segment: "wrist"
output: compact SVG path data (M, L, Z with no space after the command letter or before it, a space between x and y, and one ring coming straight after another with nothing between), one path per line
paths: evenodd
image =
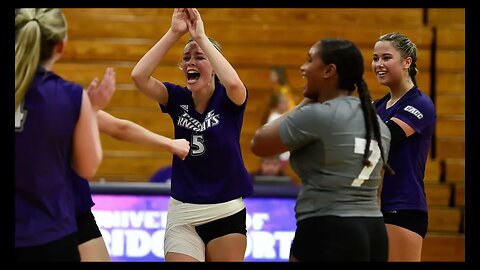
M94 104L92 104L92 107L91 105L93 111L96 113L98 113L99 110L100 112L101 108L100 107Z
M208 43L206 42L210 43L210 40L209 40L207 35L204 33L199 35L194 38L193 37L191 38L195 40L195 42L199 43L203 42Z
M170 29L167 32L167 34L169 34L177 38L181 38L186 32L179 32L175 30L171 29L173 28L168 28Z

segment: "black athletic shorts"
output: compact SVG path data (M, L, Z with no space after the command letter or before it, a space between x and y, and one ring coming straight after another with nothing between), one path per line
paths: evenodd
M212 240L219 237L232 233L238 233L246 235L246 208L230 216L226 217L204 224L195 227L196 232L197 232L202 240L206 245Z
M426 236L428 228L428 213L418 210L398 210L394 211L382 211L384 218L386 224L396 225L414 232L418 234L423 238Z
M90 210L83 214L77 215L77 226L78 230L77 232L78 244L82 244L91 240L94 239L98 238L102 236L93 214Z
M29 247L15 248L15 257L16 261L21 262L80 262L80 254L78 248L78 241L77 243L76 232L54 241L45 244Z
M350 217L328 216L320 216L304 219L298 222L291 248L290 254L299 261L304 262L379 262L386 262L388 258L388 238L385 225L382 217Z

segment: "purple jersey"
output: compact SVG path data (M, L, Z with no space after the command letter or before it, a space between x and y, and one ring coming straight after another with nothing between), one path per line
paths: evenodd
M53 73L39 68L25 97L24 103L20 105L15 114L15 247L24 247L43 244L66 236L76 231L75 204L72 189L71 167L72 141L74 130L80 114L83 90L81 86L64 80Z
M91 209L95 204L92 199L90 186L89 181L81 177L72 169L71 171L73 179L73 190L75 197L75 210L77 216L85 213Z
M175 138L189 140L191 148L190 152L184 161L173 155L172 169L171 196L179 201L198 204L208 204L225 202L236 198L248 196L253 192L253 188L250 176L244 165L239 141L246 104L238 106L228 98L225 87L217 82L215 86L215 90L205 111L201 114L195 110L192 94L188 89L171 83L164 83L169 93L169 98L166 106L161 105L162 111L168 113L172 118L174 125Z
M426 198L423 181L426 163L436 122L436 115L434 105L431 99L420 91L416 86L410 90L390 108L386 109L386 104L390 97L390 93L375 102L377 112L384 122L388 122L393 116L403 121L415 130L414 134L407 138L404 144L394 149L390 149L389 158L389 164L397 174L391 175L385 172L381 195L381 205L382 211L405 210L419 210L427 212Z

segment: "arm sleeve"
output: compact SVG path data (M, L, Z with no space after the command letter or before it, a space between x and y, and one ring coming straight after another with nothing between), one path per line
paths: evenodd
M393 121L389 120L386 124L390 131L391 135L390 149L392 150L396 148L397 146L401 145L406 141L407 137L404 131L398 124Z

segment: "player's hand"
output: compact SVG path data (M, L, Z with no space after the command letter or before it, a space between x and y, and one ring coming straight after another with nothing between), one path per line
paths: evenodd
M173 141L172 139L171 152L175 155L176 155L182 160L184 160L188 154L190 149L190 145L188 141L184 139L174 139Z
M106 69L103 79L99 84L97 77L92 81L87 89L87 92L91 102L93 109L96 111L103 109L107 105L116 89L116 77L114 69L110 67Z
M175 33L178 34L183 35L188 32L187 24L186 22L188 18L188 15L185 8L175 8L172 16L172 20L170 30Z

